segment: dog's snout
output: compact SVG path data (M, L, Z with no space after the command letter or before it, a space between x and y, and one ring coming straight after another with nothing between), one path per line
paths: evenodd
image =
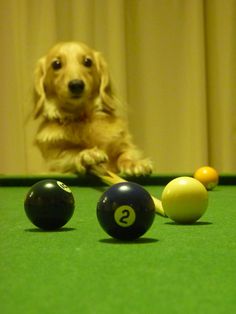
M68 83L68 87L71 93L75 95L78 95L82 93L85 87L85 84L83 80L79 80L75 79L76 80L72 80Z

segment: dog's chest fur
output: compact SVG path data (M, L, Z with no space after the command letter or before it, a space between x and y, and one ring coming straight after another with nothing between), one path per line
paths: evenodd
M36 142L43 144L51 143L61 145L65 144L69 144L82 147L92 147L96 146L102 148L108 145L108 144L117 140L121 137L124 130L124 124L121 119L120 124L114 124L112 118L108 117L98 117L94 118L82 121L68 122L63 123L58 121L54 121L42 123L37 136Z

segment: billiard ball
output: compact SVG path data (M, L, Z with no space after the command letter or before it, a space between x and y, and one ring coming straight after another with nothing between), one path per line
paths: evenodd
M58 229L65 225L69 221L73 214L74 210L74 198L72 193L68 186L61 182L53 179L46 179L38 182L31 187L26 196L24 203L25 212L30 221L36 226L42 229L49 230L53 230Z
M132 182L122 182L113 185L104 192L97 204L97 217L101 227L112 237L124 241L131 241L136 239L143 235L151 226L154 220L155 214L155 208L154 203L149 193L140 185Z
M194 174L194 178L198 180L209 190L211 190L216 187L219 181L219 176L217 172L214 168L208 166L204 166L196 170L196 171Z
M163 208L168 217L174 221L181 224L192 224L196 222L205 212L207 208L208 204L208 193L204 185L194 178L190 177L178 177L169 182L164 189L162 193L162 202Z

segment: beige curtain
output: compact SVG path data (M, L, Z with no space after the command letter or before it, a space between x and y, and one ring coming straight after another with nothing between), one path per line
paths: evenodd
M45 53L56 41L73 40L82 41L103 52L108 62L119 96L128 108L130 127L137 145L143 150L145 155L153 159L157 173L173 173L192 172L198 167L204 164L209 164L215 167L221 172L236 172L236 0L53 0L2 0L0 4L1 66L0 139L1 150L0 159L0 173L33 173L47 171L39 153L33 144L34 133L37 126L35 121L30 120L26 122L32 103L31 96L34 65L37 59Z

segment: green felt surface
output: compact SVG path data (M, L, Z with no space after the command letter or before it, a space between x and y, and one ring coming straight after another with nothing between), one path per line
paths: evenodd
M122 243L107 236L98 224L96 216L96 204L105 187L71 187L76 200L76 208L73 218L60 232L43 232L35 228L26 218L23 207L23 203L28 187L0 187L0 309L3 314L23 313L66 314L70 313L93 314L114 314L195 313L235 313L236 306L236 186L220 186L209 193L209 206L206 213L196 225L176 225L168 219L157 216L153 225L143 238L132 243ZM163 186L145 186L154 195L160 197Z

